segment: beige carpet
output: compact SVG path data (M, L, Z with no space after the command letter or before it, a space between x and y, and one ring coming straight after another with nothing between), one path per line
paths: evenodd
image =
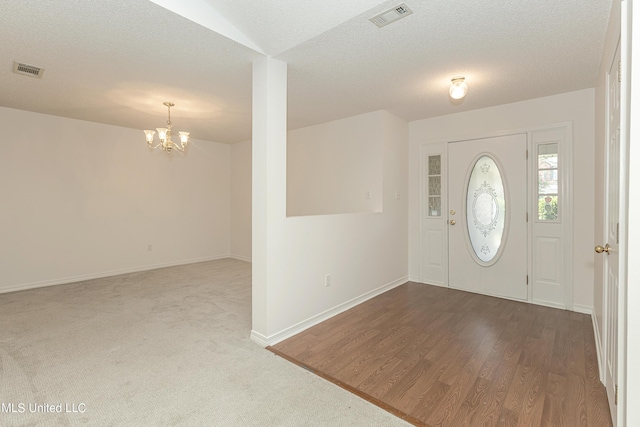
M249 339L251 316L250 263L227 259L0 295L0 426L387 426L409 425L375 406L261 348Z

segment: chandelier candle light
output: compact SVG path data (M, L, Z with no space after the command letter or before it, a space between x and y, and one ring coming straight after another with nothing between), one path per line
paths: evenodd
M165 102L162 104L168 107L168 113L167 128L157 128L158 136L160 141L157 145L153 146L155 131L151 130L143 130L146 136L146 140L150 149L160 148L164 151L171 152L174 148L181 152L186 150L189 138L189 132L184 132L182 131L178 132L180 137L180 142L179 144L172 142L172 129L170 113L170 108L174 106L175 104L171 102Z

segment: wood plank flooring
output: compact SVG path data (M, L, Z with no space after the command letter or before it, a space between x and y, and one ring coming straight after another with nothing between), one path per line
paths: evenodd
M609 409L604 387L599 380L592 324L589 316L571 312L432 286L408 282L278 344L269 349L416 425L433 427L492 426L611 426Z

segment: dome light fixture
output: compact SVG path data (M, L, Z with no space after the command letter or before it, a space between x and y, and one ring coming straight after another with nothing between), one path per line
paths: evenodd
M452 84L449 90L449 95L451 98L456 100L461 99L467 94L468 90L468 86L465 81L465 77L456 77L451 80Z

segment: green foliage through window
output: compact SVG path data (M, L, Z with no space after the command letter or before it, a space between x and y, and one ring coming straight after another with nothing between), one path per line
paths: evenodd
M538 220L554 221L558 220L558 195L545 195L547 196L540 195L538 202Z
M537 159L538 189L538 221L558 221L559 217L558 206L559 183L558 176L559 169L558 143L550 143L546 144L540 144L538 147Z

